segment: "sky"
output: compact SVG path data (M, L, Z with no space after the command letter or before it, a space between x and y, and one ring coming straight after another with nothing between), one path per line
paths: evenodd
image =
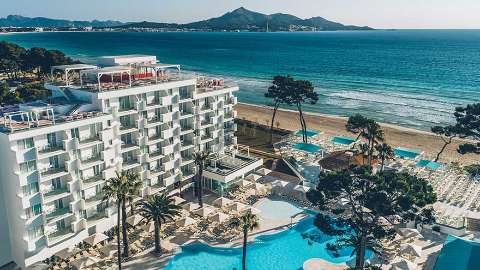
M126 21L148 21L185 23L219 16L234 9L242 6L248 9L268 14L281 12L291 14L303 18L318 16L342 23L362 26L366 25L374 28L419 29L480 29L480 0L236 0L93 0L1 0L0 17L14 14L32 17L40 16L45 17L80 20L107 19Z

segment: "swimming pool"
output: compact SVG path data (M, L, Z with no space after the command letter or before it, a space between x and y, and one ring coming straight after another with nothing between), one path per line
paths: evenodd
M355 138L340 136L335 136L332 138L332 142L338 144L349 145L355 142L356 140Z
M321 133L313 130L306 130L305 134L306 134L307 137L314 137ZM294 134L297 136L302 136L303 134L303 130L299 130Z
M263 235L256 238L256 240L248 245L247 256L247 268L250 270L295 270L302 269L303 262L312 258L321 258L333 263L338 264L346 262L354 258L350 256L352 249L346 248L340 251L339 257L335 257L326 249L327 243L333 243L335 239L322 233L313 224L313 218L308 218L299 223L291 229L272 235ZM184 246L181 254L176 255L169 263L165 269L168 270L189 270L193 269L212 270L230 270L234 268L241 269L241 261L242 251L241 247L237 248L217 248L202 244L195 244ZM314 233L318 235L312 245L302 238L302 233ZM365 257L369 258L372 256L372 252L368 251Z
M418 161L416 165L420 167L426 167L433 170L436 170L442 167L442 164L440 163L428 160L423 159L419 161Z
M297 143L292 146L292 147L298 150L306 151L312 153L314 153L320 151L321 149L318 145L307 143Z
M394 154L399 157L403 158L414 159L420 155L422 151L418 150L410 149L399 147L398 147L394 150Z
M480 243L466 240L449 235L446 240L442 249L434 266L434 270L449 270L453 269L460 270L469 270L480 269L480 260L477 258L480 254Z
M288 219L293 216L304 211L288 202L266 199L262 199L259 203L254 206L261 211L261 216L265 218L272 219L281 220Z

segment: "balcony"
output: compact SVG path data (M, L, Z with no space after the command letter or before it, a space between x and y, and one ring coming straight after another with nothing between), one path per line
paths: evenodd
M156 150L156 151L149 153L148 163L149 162L155 161L157 160L163 158L163 155L161 150Z
M46 213L45 214L46 221L49 223L52 222L63 219L65 217L71 215L73 215L73 213L71 213L69 208L67 207L63 207L65 208L56 209L50 212Z
M43 194L44 199L44 203L47 203L70 195L70 194L69 190L65 187L57 189L54 189L44 193Z
M65 152L65 149L64 151L63 146L55 145L47 145L38 150L38 155L42 157L47 157L57 155Z
M88 209L95 206L99 204L103 201L105 194L104 192L98 192L100 193L96 193L94 196L87 198L85 198L85 209Z
M141 166L141 165L137 159L133 159L129 160L124 160L122 164L122 168L124 171L132 169L136 167Z
M101 155L95 155L82 160L81 163L81 168L83 169L91 167L103 163L103 161Z
M87 189L95 186L102 182L104 182L102 175L98 175L96 176L90 177L82 180L83 184L83 189Z
M63 228L65 229L58 230L48 235L47 236L47 242L49 246L55 245L56 244L60 242L73 236L74 234L73 230L70 228Z
M67 175L68 173L65 167L57 167L59 168L52 167L54 168L50 168L42 172L41 171L41 175L42 181L52 180L51 179Z
M139 145L135 144L132 142L122 142L121 147L121 152L123 153L131 151L140 149Z

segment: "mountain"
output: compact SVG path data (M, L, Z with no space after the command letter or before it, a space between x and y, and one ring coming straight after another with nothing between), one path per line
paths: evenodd
M124 23L117 21L76 21L56 19L41 17L30 18L17 15L10 15L5 18L0 18L0 27L34 27L61 28L74 27L78 28L91 26L97 28L136 29L157 29L180 30L221 31L267 31L267 25L269 31L310 31L314 30L319 31L354 30L372 30L372 28L365 26L362 27L358 26L346 25L336 22L330 21L321 17L315 17L307 19L302 19L292 15L279 13L268 15L248 10L242 7L225 14L219 17L209 19L185 24L149 22L147 21L130 23Z
M349 30L372 30L372 28L366 26L360 27L361 26L344 25L340 23L327 20L321 17L315 17L307 19L302 19L292 15L279 13L268 15L248 10L242 7L218 17L196 22L184 24L176 24L154 23L144 22L127 24L116 27L119 28L165 28L188 29L202 30L223 31L245 30L252 31L266 31L268 26L268 31L309 31L313 30L324 31ZM146 25L150 27L141 27Z
M75 21L59 19L54 19L42 17L37 17L31 18L18 15L10 15L5 18L0 18L0 27L45 27L52 28L81 27L111 27L123 25L124 23L117 21L110 21L112 20L104 21L100 21L96 20L90 21Z

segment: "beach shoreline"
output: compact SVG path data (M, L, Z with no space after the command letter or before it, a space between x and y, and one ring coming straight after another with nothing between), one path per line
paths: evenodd
M423 150L427 159L433 159L443 145L442 139L430 132L395 125L386 123L379 123L385 132L386 142L394 147L403 147ZM344 129L347 121L347 117L308 112L304 112L308 129L318 130L329 136L334 136L338 135L345 136L355 136ZM272 108L268 106L243 103L238 103L235 108L238 113L237 118L256 122L263 125L270 122L272 114ZM452 144L448 145L441 157L439 162L457 162L463 165L478 163L479 157L474 154L462 155L457 152L458 145L466 141L458 139L452 142ZM279 109L277 113L276 119L280 124L279 128L287 130L294 131L301 128L298 119L298 114L295 110Z

